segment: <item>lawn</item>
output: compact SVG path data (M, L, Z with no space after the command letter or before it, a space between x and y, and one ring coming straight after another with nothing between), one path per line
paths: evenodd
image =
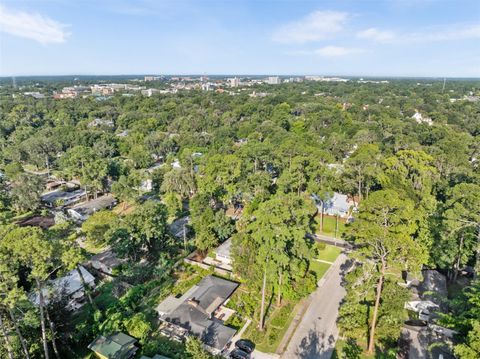
M342 339L338 339L335 344L335 348L332 354L331 359L339 359L345 357L345 353L343 353L344 349L353 357L360 359L372 359L376 357L375 354L371 355L366 354L363 347L355 345L348 345L347 341Z
M321 260L333 263L339 255L341 252L341 248L331 245L325 245L318 243L317 244L319 248L318 254L317 258Z
M256 344L256 348L260 351L268 353L274 353L277 349L293 319L299 309L298 302L287 302L282 307L278 308L273 305L269 313L267 313L265 329L262 333L258 329L258 323L255 319L242 337L251 340ZM341 251L339 248L327 245L323 250L319 251L319 259L330 261L334 261ZM331 264L316 261L312 261L309 268L316 273L317 281L323 277Z
M254 319L242 337L250 340L254 342L257 350L267 353L274 353L277 349L297 311L293 302L289 302L278 308L274 308L267 319L264 332L258 331L258 322Z
M317 214L316 219L316 220L318 224L317 230L317 234L322 234L331 236L335 236L336 223L337 219L335 217L329 216L324 215L323 220L323 230L324 231L320 232L320 225L321 217ZM343 233L345 232L346 219L338 218L338 229L337 238L341 238Z
M310 269L317 274L316 275L317 280L320 280L324 275L330 266L330 264L322 262L314 261L313 260L310 264Z

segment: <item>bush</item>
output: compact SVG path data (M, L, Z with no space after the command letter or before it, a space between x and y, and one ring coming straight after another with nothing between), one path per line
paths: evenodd
M148 335L152 329L150 324L143 313L137 313L132 317L124 322L125 327L129 335L130 335L143 341Z
M283 328L285 325L293 309L291 304L288 304L280 309L275 315L272 319L270 323L271 325L276 327Z
M148 340L143 346L142 354L148 356L152 357L156 354L167 356L173 359L183 359L186 355L185 350L185 346L181 343L176 342L168 339L164 337L157 337Z
M237 330L240 330L244 324L244 322L242 318L236 313L235 313L224 323L225 325L233 328Z

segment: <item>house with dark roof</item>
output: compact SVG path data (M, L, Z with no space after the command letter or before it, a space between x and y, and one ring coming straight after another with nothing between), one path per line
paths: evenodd
M111 195L107 195L109 194L78 204L67 210L68 214L75 220L81 222L85 221L91 215L98 211L106 209L110 209L117 204L116 199Z
M181 327L199 338L210 351L215 354L220 353L236 333L235 329L225 326L222 320L216 317L215 314L219 309L238 287L237 283L210 275L203 279L180 297L170 296L158 305L156 309L161 320L173 326Z
M135 345L136 339L127 335L123 333L119 332L108 336L100 336L96 338L93 342L88 345L88 348L94 352L96 356L102 359L128 359L133 357L138 349Z
M44 202L46 206L51 207L59 207L71 205L76 203L80 201L86 197L86 191L83 189L79 189L71 191L64 191L57 189L58 190L51 191L42 195L40 199Z
M114 269L124 262L124 260L119 259L115 254L111 248L105 251L95 255L90 258L89 262L93 268L104 273L111 275Z

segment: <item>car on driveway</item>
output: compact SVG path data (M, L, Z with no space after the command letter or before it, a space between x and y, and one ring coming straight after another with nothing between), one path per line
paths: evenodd
M255 347L254 343L248 340L242 339L240 340L238 340L235 344L236 348L248 353L252 353L254 351Z
M230 353L230 358L235 359L248 359L250 358L250 354L244 351L237 348Z

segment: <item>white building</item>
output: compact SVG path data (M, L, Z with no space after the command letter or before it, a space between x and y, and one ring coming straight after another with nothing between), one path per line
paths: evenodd
M47 305L52 299L57 299L62 295L68 296L69 301L66 308L76 310L84 304L85 294L81 278L77 269L73 269L64 276L48 282L42 290L42 292L44 299L44 304ZM95 286L94 277L82 266L79 267L86 285L90 286L92 288ZM40 302L40 295L35 291L29 295L29 299L34 305L39 306Z
M228 80L230 87L238 87L240 83L239 79L236 77L232 78L229 78Z
M216 248L214 252L216 256L216 260L230 266L232 264L231 251L232 240L229 238L218 247Z
M280 78L277 76L269 76L267 79L267 84L274 85L280 84L281 82Z
M335 191L332 197L325 201L324 206L324 213L328 215L334 216L338 216L342 218L349 218L354 210L357 208L357 205L352 198L344 194L336 193Z
M418 110L415 110L415 114L413 116L412 114L412 119L413 119L418 123L425 123L432 127L433 123L432 119L428 117L424 117Z

